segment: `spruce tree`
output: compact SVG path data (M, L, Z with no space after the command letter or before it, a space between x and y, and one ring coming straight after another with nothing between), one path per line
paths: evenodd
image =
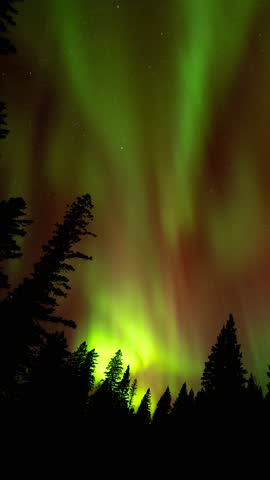
M137 380L136 377L131 385L129 392L128 404L128 408L131 413L135 412L134 411L133 403L135 395L136 395L137 387Z
M118 387L118 395L120 407L126 410L128 410L128 406L130 390L130 366L128 365L124 373L122 378L119 382Z
M20 258L22 254L21 248L14 237L24 237L26 233L25 227L31 224L33 221L23 218L27 215L25 214L26 204L23 198L19 197L15 198L12 197L7 200L0 201L0 262L6 261L12 259ZM8 276L0 270L0 288L9 289Z
M111 390L115 395L116 393L117 395L119 382L120 382L123 369L123 358L122 351L119 349L115 354L110 360L106 369L105 374L105 379L106 379Z
M184 382L180 389L176 399L173 404L170 415L170 424L173 429L178 430L180 427L182 431L186 436L191 428L195 413L194 406L195 402L194 397L194 393L192 389L188 392L186 382ZM183 436L182 442L184 438Z
M16 49L15 47L8 37L9 33L10 33L9 28L16 25L14 17L18 12L14 5L19 1L23 0L1 0L0 3L0 55L3 54L15 53ZM0 139L6 138L9 132L7 128L6 115L5 111L6 107L4 102L0 101Z
M15 3L23 0L1 0L0 5L0 54L15 53L16 49L8 37L10 32L9 27L17 25L13 17L19 13L15 7Z
M69 363L71 367L74 374L84 386L84 388L87 392L92 391L95 383L95 375L94 377L98 356L99 356L95 349L88 350L87 344L84 340L78 347L71 355L70 358Z
M192 388L188 394L187 390L187 386L186 382L184 382L180 389L180 390L171 410L171 416L175 418L181 418L186 415L188 409L192 408L194 403L194 393Z
M142 398L137 411L136 416L137 424L141 426L146 426L150 424L151 420L151 392L149 387L146 392Z
M161 396L157 403L156 408L153 415L152 423L153 425L158 427L162 427L162 428L167 425L168 419L169 414L171 409L171 395L170 390L168 385L165 391Z
M238 400L243 392L246 381L245 376L247 372L243 367L242 360L241 346L238 344L237 339L235 323L231 313L228 320L223 326L217 338L217 342L212 348L204 369L201 381L203 391L207 394L208 398L212 397L219 401Z
M104 426L102 427L110 430L119 416L120 406L119 386L121 382L123 368L122 351L119 349L110 360L104 373L106 377L102 380L101 380L95 391L89 399L89 415L93 424L97 425L99 424Z
M172 414L174 414L180 409L185 408L188 402L187 384L184 382L180 389L180 390L176 399L173 405L172 412Z
M88 351L87 344L84 340L73 353L72 352L69 358L68 365L71 370L71 378L72 390L70 393L71 398L70 400L74 408L83 412L87 405L89 394L93 390L95 382L95 370L98 357L98 354L95 349Z
M4 345L0 352L0 382L5 378L14 376L17 364L28 362L31 355L32 348L38 345L47 334L47 326L48 322L56 324L58 323L75 328L76 324L73 320L67 320L54 314L58 304L55 298L68 296L66 291L70 289L67 273L75 270L68 260L83 259L91 260L91 257L73 249L73 246L79 242L86 235L97 236L87 229L89 223L93 218L91 211L93 207L90 195L86 194L76 199L71 206L67 204L67 210L62 224L57 223L51 240L42 247L43 253L39 262L34 265L34 272L15 288L1 304L2 337Z

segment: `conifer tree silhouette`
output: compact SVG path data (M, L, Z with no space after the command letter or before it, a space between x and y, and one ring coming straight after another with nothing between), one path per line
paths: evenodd
M0 5L0 54L15 53L16 49L8 37L9 31L9 27L17 25L13 17L18 14L18 12L14 5L22 0L1 0Z
M229 399L236 402L240 397L243 392L246 381L245 376L247 372L242 365L242 356L240 344L238 344L237 339L235 323L231 313L228 320L223 326L218 336L216 344L212 348L204 369L201 381L202 388L205 393L216 400L227 402Z
M142 398L137 411L136 414L136 420L138 425L144 427L150 424L151 420L151 391L149 387L146 392Z
M135 412L134 411L133 403L135 395L136 395L137 387L137 380L136 377L131 385L129 392L128 404L128 408L130 412L131 413Z
M193 408L195 405L195 394L193 389L191 388L188 395L188 404L190 408Z
M168 425L168 421L169 415L171 408L171 395L170 390L168 385L165 391L161 396L157 403L153 416L152 420L152 424L156 427L160 427L163 428L167 426Z
M180 419L187 415L187 411L191 409L194 405L194 393L192 389L191 389L188 394L187 390L187 386L186 382L184 382L180 389L180 390L171 410L171 415L175 420Z
M187 434L190 429L191 431L195 414L195 404L194 393L192 389L188 392L186 382L184 382L180 389L178 394L173 404L170 415L170 424L171 428L175 431L179 431L179 427L185 436L181 438L181 442L185 437L185 441L187 438Z
M0 55L3 54L15 53L16 51L15 47L8 37L9 33L9 28L16 25L14 17L18 12L14 5L16 3L23 0L1 0L0 3ZM6 107L4 102L0 102L0 139L6 138L9 132L7 128L6 115L5 111Z
M2 332L5 345L0 352L0 382L6 377L13 378L20 363L27 363L32 354L32 347L39 344L41 337L47 336L46 322L57 324L58 323L75 328L75 322L55 315L55 310L58 305L55 297L67 297L66 290L70 290L69 280L65 273L76 270L68 261L72 259L84 259L91 260L92 257L73 250L73 246L79 242L85 235L97 236L86 229L93 218L91 211L93 207L90 195L85 194L74 201L71 205L67 205L67 210L62 224L57 223L52 238L47 245L42 245L43 254L39 262L34 265L34 272L13 290L1 304Z
M119 382L118 387L118 395L120 408L124 409L128 412L129 397L130 393L130 366L128 365L124 373L122 378Z
M121 349L120 348L110 360L106 369L105 374L105 379L107 380L109 388L110 388L112 392L116 394L118 393L118 388L120 380L121 382L121 377L123 370L123 357Z
M93 390L95 382L95 372L98 356L99 356L95 349L88 350L86 341L83 341L74 352L72 352L68 360L68 366L70 367L72 376L71 381L71 392L70 392L72 408L80 410L83 414L87 405L90 392Z
M119 348L110 360L104 373L105 379L101 380L95 391L89 399L89 415L95 425L100 424L108 431L112 429L115 424L119 419L120 407L120 403L119 386L121 382L123 369L123 357L122 352Z
M22 253L21 249L14 237L24 237L26 233L25 227L31 224L33 221L23 218L27 215L25 214L26 204L23 198L19 197L15 198L12 197L7 200L0 201L0 262L21 257ZM8 281L8 276L1 271L0 272L0 288L10 288Z
M183 408L185 408L188 403L188 399L187 386L186 382L184 382L180 389L180 390L176 399L173 405L173 407L171 413L173 415L177 415L178 412Z

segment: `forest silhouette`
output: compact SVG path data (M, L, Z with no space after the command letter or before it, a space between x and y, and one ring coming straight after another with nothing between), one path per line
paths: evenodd
M133 405L137 389L137 378L133 379L129 364L124 370L123 354L120 347L111 358L101 380L97 381L95 376L99 355L95 348L89 349L85 340L72 352L66 338L66 328L76 328L75 321L57 315L58 299L66 297L70 289L69 274L75 270L71 260L91 260L91 257L74 248L86 236L97 236L88 228L94 216L91 195L87 193L76 198L66 209L62 223L56 223L52 236L42 248L42 255L33 268L33 272L15 287L10 284L7 271L9 263L23 254L18 240L26 235L28 226L33 222L26 214L26 203L22 197L2 199L0 205L0 331L1 338L0 359L0 414L3 428L4 421L22 426L16 438L23 443L27 433L32 435L31 451L33 455L35 441L44 448L48 437L51 450L62 447L68 453L72 444L71 456L81 451L81 464L87 465L101 459L100 474L120 477L138 475L144 476L174 474L178 477L223 479L261 478L264 467L267 472L267 453L263 453L268 442L270 401L270 382L265 394L252 373L248 373L243 365L241 348L233 315L229 314L205 363L199 391L188 390L186 382L179 386L179 394L173 399L168 385L152 410L151 391L148 387L137 408ZM9 27L15 25L14 16L17 12L13 0L0 0L0 54L15 53L15 48L8 37ZM4 101L0 103L0 138L4 139L8 134ZM270 379L270 366L266 374Z

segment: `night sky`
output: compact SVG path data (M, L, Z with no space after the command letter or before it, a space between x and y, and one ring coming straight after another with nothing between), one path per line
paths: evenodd
M252 371L264 387L270 353L270 1L253 0L26 0L17 6L19 13L10 36L18 51L0 59L1 100L6 101L10 134L0 145L0 191L2 197L23 196L27 203L29 215L35 222L24 241L25 254L22 261L11 261L11 275L15 284L22 275L30 273L41 252L40 246L49 239L54 223L62 220L65 206L81 194L90 193L94 204L92 229L98 236L82 242L81 250L93 256L93 261L73 264L78 268L71 278L72 291L60 310L79 325L68 336L72 349L84 340L100 354L98 373L102 374L111 356L120 348L143 392L149 386L156 398L169 384L174 395L185 381L197 391L204 365L211 347L231 311L234 315L245 367Z

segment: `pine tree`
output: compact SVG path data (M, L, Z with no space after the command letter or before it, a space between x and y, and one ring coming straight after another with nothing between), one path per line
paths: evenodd
M122 378L119 382L118 387L118 395L120 407L126 409L128 412L128 406L130 390L130 366L128 365L124 373Z
M117 420L119 419L120 405L119 386L121 382L123 368L122 351L119 349L110 360L104 373L105 375L105 379L101 381L94 392L89 399L88 411L91 419L91 424L93 424L101 426L107 430L111 430L112 426L116 424Z
M194 405L195 405L194 394L193 390L187 391L187 385L185 381L180 389L175 401L171 410L170 417L170 424L173 429L177 430L181 427L182 432L185 433L185 439L187 439L186 435L191 428L195 414Z
M106 369L105 374L105 378L107 381L110 388L113 393L117 394L119 382L120 382L123 369L122 351L119 349L115 354L110 360Z
M52 315L57 306L56 297L67 297L66 290L70 290L69 279L61 272L68 272L76 270L68 261L72 259L77 259L92 260L92 257L77 251L73 251L73 246L79 242L84 236L88 235L96 237L95 234L87 230L89 222L93 220L93 216L91 212L93 205L89 194L85 194L74 201L71 205L67 205L67 212L65 213L63 225L56 223L56 228L51 239L47 245L43 245L42 249L44 253L39 262L34 265L34 272L30 281L30 286L32 290L34 286L37 299L31 299L32 304L34 300L37 309L35 317L42 321L59 322L74 328L75 326L74 321L68 321Z
M1 0L0 5L0 54L15 53L16 49L7 36L10 32L9 31L9 26L15 26L16 24L14 17L18 12L14 5L16 3L23 0Z
M95 383L95 375L94 377L98 356L99 356L95 349L88 351L87 343L84 340L79 346L71 355L70 358L69 363L74 373L83 383L88 391L92 391Z
M135 395L136 395L137 387L137 379L135 378L131 386L129 391L128 408L131 413L135 412L134 411L133 403Z
M1 0L0 3L0 55L3 54L15 53L16 49L15 47L8 37L9 33L9 26L15 26L16 24L14 17L18 12L14 5L18 1L23 1L21 0ZM5 111L6 107L4 102L0 102L0 139L6 138L9 132L7 128L6 115Z
M237 338L234 320L231 314L225 326L223 326L219 335L218 336L216 344L212 347L211 352L205 365L204 371L202 376L201 383L203 390L208 396L220 401L225 401L232 400L237 401L244 389L244 386L246 382L245 376L247 372L243 367L242 362L242 356L240 344L237 343Z
M193 389L191 388L188 395L188 404L190 408L193 408L195 405L195 395Z
M153 425L158 427L162 427L162 428L167 425L168 419L169 414L171 409L171 395L169 387L169 385L161 396L158 402L155 410L153 416L152 423Z
M137 411L136 416L137 424L141 426L146 426L150 424L151 420L151 392L149 387L141 400L141 401Z
M73 408L80 410L82 412L85 410L88 400L89 393L92 391L95 383L95 371L98 355L94 348L88 352L87 344L84 340L75 351L71 353L68 364L71 370L72 382L71 403L73 403Z
M55 310L58 305L55 297L67 297L66 290L70 290L69 280L65 273L76 270L68 261L75 258L91 260L93 258L80 252L73 250L73 246L80 241L82 237L88 235L97 236L87 230L88 223L94 218L91 212L93 207L90 195L86 194L76 199L71 206L67 204L67 210L62 224L57 224L51 240L42 249L44 253L39 262L34 265L34 271L29 278L25 278L22 283L15 288L1 304L2 322L1 330L5 345L0 352L0 384L4 377L14 376L16 367L20 363L28 362L29 355L29 347L39 344L41 337L47 335L46 322L58 323L75 328L75 322L55 315Z
M180 389L180 390L172 408L171 415L176 418L177 417L181 417L186 414L186 411L192 404L194 394L192 389L188 394L187 390L187 386L186 382L184 382Z
M95 348L94 348L87 352L86 357L85 364L84 368L87 375L88 381L88 392L89 392L93 391L95 383L95 374L96 366L99 355L96 351Z
M16 241L14 237L24 237L26 233L25 227L31 224L33 222L24 218L26 215L25 211L26 205L24 199L20 197L14 198L11 197L7 200L0 201L0 262L21 257L22 253L21 248ZM0 288L9 288L8 277L7 275L0 271Z

